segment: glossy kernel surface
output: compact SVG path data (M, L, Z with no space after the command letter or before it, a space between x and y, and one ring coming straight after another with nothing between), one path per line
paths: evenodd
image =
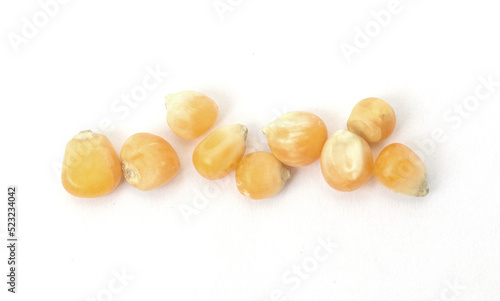
M290 172L272 153L260 151L248 154L240 161L236 169L235 177L237 187L240 193L246 197L257 200L272 197L281 191L290 177Z
M243 158L246 148L246 139L248 130L244 125L238 124L234 124L221 127L212 132L198 144L193 153L192 159L194 166L200 175L208 179L213 180L222 178L234 170L239 162Z
M350 131L360 136L370 143L381 141L389 137L395 128L396 118L393 108L385 101L379 98L372 97L359 101L353 109L347 122L347 126Z
M425 165L415 152L405 145L398 143L393 143L384 148L375 161L374 174L378 181L388 188L395 192L411 196L420 197L427 195L429 191L427 183L426 169Z
M113 191L117 186L121 179L121 167L120 160L116 151L107 137L101 134L94 133L91 131L82 131L71 139L67 144L64 155L62 167L61 178L62 184L66 191L75 196L85 198L91 198L103 196Z
M340 130L328 139L324 146L321 156L321 169L326 182L333 188L340 191L352 191L357 189L367 182L373 171L373 158L370 146L364 139L357 135L348 131Z
M173 148L167 141L160 137L149 133L138 133L129 137L125 142L122 147L120 154L124 176L129 183L140 190L147 191L154 189L163 185L170 181L178 172L180 168L180 162L176 152Z
M296 111L283 114L262 129L267 138L270 149L277 159L288 166L299 167L311 164L320 158L322 148L328 137L327 127L319 117L312 113L300 111Z
M198 92L188 90L173 94L166 95L167 122L172 131L178 136L184 139L194 139L199 137L208 131L212 127L216 120L218 115L218 107L214 100L203 94Z

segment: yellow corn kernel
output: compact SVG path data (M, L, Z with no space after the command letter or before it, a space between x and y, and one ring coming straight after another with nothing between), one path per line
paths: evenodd
M167 141L160 137L149 133L138 133L131 136L126 140L121 149L120 156L122 163L122 167L125 179L132 185L142 191L149 191L165 184L175 177L180 168L180 163L179 158L173 148Z
M384 148L375 161L374 173L379 182L388 188L395 192L411 196L420 197L427 195L429 191L427 183L426 169L422 160L411 149L404 145L399 143L393 143Z
M117 186L121 179L121 166L119 157L112 144L106 136L88 130L81 132L75 136L67 143L63 160L61 178L62 184L66 191L77 197L90 198L103 196L113 191Z
M320 157L322 148L328 137L327 128L323 121L316 115L308 112L295 111L283 114L263 128L263 132L267 137L270 148L275 157L286 165L296 167L306 166L313 163Z
M172 131L178 136L184 139L194 139L199 137L208 131L214 124L218 115L218 107L215 101L201 93L187 90L174 94L170 94L166 96L167 122Z
M373 171L373 159L371 149L369 145L364 139L357 135L348 131L342 130L338 130L335 134L328 139L323 148L321 156L321 169L326 182L335 189L341 191L352 191L357 189L367 182Z
M290 177L290 172L272 153L260 151L246 155L239 163L236 169L235 176L237 188L241 194L248 198L257 200L272 197L281 191L287 181Z
M347 122L348 130L360 136L370 143L378 142L385 139L391 135L395 127L396 121L396 117L394 111L390 105L382 99L371 97L372 98L367 98L357 103L353 109Z
M194 166L200 175L208 179L213 180L222 178L235 169L237 165L244 155L246 147L247 128L240 124L236 124L220 127L211 133L198 144L193 153L192 159Z

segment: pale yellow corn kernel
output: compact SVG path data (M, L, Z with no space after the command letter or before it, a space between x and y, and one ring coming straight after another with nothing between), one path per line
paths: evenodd
M194 166L200 175L207 179L214 180L222 178L234 170L239 162L243 158L246 148L246 140L248 129L243 125L237 124L220 127L211 133L198 144L193 153L192 159Z
M194 139L199 137L208 131L214 124L218 115L218 107L215 101L201 93L187 90L174 94L170 94L166 96L167 122L172 131L178 136L184 139Z
M270 149L277 159L288 166L299 167L311 164L320 158L322 148L328 137L327 128L323 121L316 115L308 112L298 111L293 111L282 115L263 128L263 131L267 138Z
M160 137L149 133L138 133L129 137L125 142L122 147L120 154L124 176L129 183L140 190L147 191L157 188L165 184L175 177L180 168L180 163L179 158L173 148L167 141Z
M241 194L248 198L257 200L272 197L281 191L287 181L290 177L290 172L272 153L260 151L246 155L239 163L236 169L235 176L237 188Z
M393 108L388 103L381 99L373 97L359 101L354 107L347 122L348 130L360 136L370 143L381 141L389 137L395 128L396 118Z
M121 166L119 157L112 144L106 136L88 130L81 132L75 136L67 143L63 160L61 178L62 184L66 191L75 196L85 198L91 198L103 196L113 191L117 186L121 179Z
M335 189L341 191L352 191L357 189L367 182L373 171L373 158L370 146L364 139L357 135L348 131L342 130L338 130L335 134L328 139L323 148L321 156L321 169L326 182Z
M395 192L411 196L422 197L428 194L429 190L427 183L426 169L425 165L418 155L405 145L398 143L393 143L384 148L375 161L374 174L378 181L388 188Z

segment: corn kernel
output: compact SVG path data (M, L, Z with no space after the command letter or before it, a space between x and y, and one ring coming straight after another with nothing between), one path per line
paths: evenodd
M239 124L235 124L221 127L211 133L198 144L193 153L192 160L195 167L199 174L208 179L213 180L222 178L234 170L239 162L243 158L246 147L247 128Z
M396 118L394 111L388 103L381 99L373 97L362 100L356 104L351 113L347 123L348 130L360 136L370 143L381 141L389 137L395 128Z
M323 121L316 115L308 112L295 111L283 114L263 128L263 132L267 137L270 148L275 157L286 165L296 167L306 166L313 163L320 157L322 148L328 137L327 128Z
M333 188L340 191L352 191L357 189L367 182L373 171L373 159L371 150L369 145L364 139L357 135L348 131L342 130L338 130L334 135L327 140L322 151L321 158L321 169L326 182Z
M208 131L214 124L218 115L218 107L215 101L201 93L187 90L174 94L170 94L166 96L167 122L172 131L178 136L184 139L194 139L199 137Z
M179 158L173 148L167 141L160 137L149 133L138 133L131 136L126 140L121 149L120 156L122 163L122 167L125 179L132 185L142 191L149 191L165 184L175 177L180 168L180 163Z
M85 198L90 198L103 196L113 191L117 186L121 179L121 166L119 157L113 146L107 137L101 134L94 133L90 130L81 132L75 136L67 143L63 160L61 178L62 184L66 191L75 196Z
M287 181L290 177L290 172L272 153L260 151L246 155L239 163L236 169L235 177L237 187L240 193L246 197L257 200L272 197L281 191Z
M384 148L375 161L374 173L379 182L388 188L395 192L411 196L420 197L427 195L429 191L427 183L426 169L422 160L411 149L404 145L399 143L393 143Z

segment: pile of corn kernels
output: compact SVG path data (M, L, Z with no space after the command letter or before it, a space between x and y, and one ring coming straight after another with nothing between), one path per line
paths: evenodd
M395 128L396 118L393 108L382 99L372 97L362 100L355 105L347 122L347 130L338 130L329 139L326 124L315 114L299 111L285 113L264 127L263 131L267 138L271 152L259 151L245 155L246 148L247 128L240 124L226 125L214 130L195 147L192 157L193 165L199 174L209 180L222 179L234 170L237 189L243 195L251 199L264 199L274 196L282 190L291 174L286 166L295 167L307 166L320 159L322 173L325 180L332 188L341 191L353 191L365 184L374 172L377 180L392 191L406 195L420 197L428 194L425 164L408 146L396 142L385 147L374 162L370 145L388 138ZM123 174L128 183L143 191L149 191L164 185L175 177L180 168L180 161L173 147L161 137L147 133L138 133L131 136L124 142L119 156L106 136L90 131L82 131L68 142L64 155L61 179L65 190L76 197L91 198L107 195L117 187ZM218 116L218 106L212 99L201 93L193 91L184 91L166 96L167 122L171 130L182 139L196 139L211 129Z

